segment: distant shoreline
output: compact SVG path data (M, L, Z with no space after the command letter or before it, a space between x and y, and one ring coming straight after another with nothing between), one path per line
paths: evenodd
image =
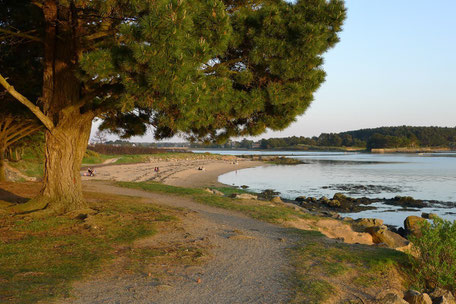
M367 150L366 149L334 147L327 147L327 149L303 149L289 148L267 149L240 149L218 148L191 148L188 150L201 151L235 151L258 152L288 152L286 151L295 152L350 152L371 153L375 154L390 153L443 153L452 152L456 153L456 149L454 149L443 147L438 147L434 148L430 147L418 147L390 148L386 148Z

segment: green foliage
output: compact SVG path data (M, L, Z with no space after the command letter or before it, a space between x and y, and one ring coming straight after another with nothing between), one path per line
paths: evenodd
M409 258L411 266L411 274L417 287L423 289L432 289L438 287L456 292L456 222L452 222L438 218L435 218L432 223L424 222L422 227L420 236L411 236L410 239L414 246L413 255L409 253Z
M269 128L276 130L285 128L299 115L305 111L313 99L313 94L323 81L325 74L321 68L323 61L321 55L336 44L345 16L345 10L342 0L299 1L292 3L281 1L264 1L259 7L250 3L213 0L190 2L165 0L132 4L130 14L141 16L134 22L121 23L117 30L121 41L106 40L97 48L85 53L81 61L83 81L95 80L97 86L115 85L115 94L101 95L94 105L109 103L109 111L104 111L102 129L107 129L123 137L145 133L147 124L154 126L156 138L170 137L177 133L185 133L190 139L223 141L232 136L241 135L257 135ZM94 8L99 1L93 1Z

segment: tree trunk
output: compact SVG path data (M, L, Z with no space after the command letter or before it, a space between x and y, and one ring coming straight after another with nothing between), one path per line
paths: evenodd
M5 163L5 149L1 148L0 149L0 182L6 181Z
M46 209L59 214L88 207L83 197L80 173L80 167L89 139L91 128L91 124L94 114L90 112L82 112L81 107L81 83L76 74L79 57L78 40L82 35L77 15L77 11L72 3L67 6L62 4L55 0L46 0L43 9L46 26L44 42L45 47L44 56L43 89L43 110L45 115L52 120L54 127L45 130L45 168L43 182L43 187L39 195L18 211L24 212L42 209Z
M89 139L91 128L91 118L78 118L76 112L65 119L60 121L59 125L51 132L46 131L45 136L46 140L45 153L45 166L42 190L38 199L46 204L47 208L57 213L63 213L79 209L87 208L87 204L83 197L80 172L81 163L84 156Z

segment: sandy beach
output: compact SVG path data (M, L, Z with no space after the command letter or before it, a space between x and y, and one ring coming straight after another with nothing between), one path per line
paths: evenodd
M259 161L253 161L232 156L222 156L215 158L177 159L162 160L160 159L151 159L151 161L146 163L126 164L110 164L108 159L107 164L95 167L96 177L81 176L84 181L95 179L121 181L155 181L174 186L189 187L198 187L223 186L217 180L220 175L231 171L264 165L267 163ZM159 173L153 170L157 167L159 168ZM88 171L82 170L81 174Z

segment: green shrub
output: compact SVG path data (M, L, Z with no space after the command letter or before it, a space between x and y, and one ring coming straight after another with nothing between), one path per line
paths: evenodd
M438 218L433 220L432 224L428 222L423 222L420 236L411 236L410 240L413 244L413 251L409 254L412 276L417 288L424 289L431 289L439 287L452 291L456 291L456 222L452 222Z

